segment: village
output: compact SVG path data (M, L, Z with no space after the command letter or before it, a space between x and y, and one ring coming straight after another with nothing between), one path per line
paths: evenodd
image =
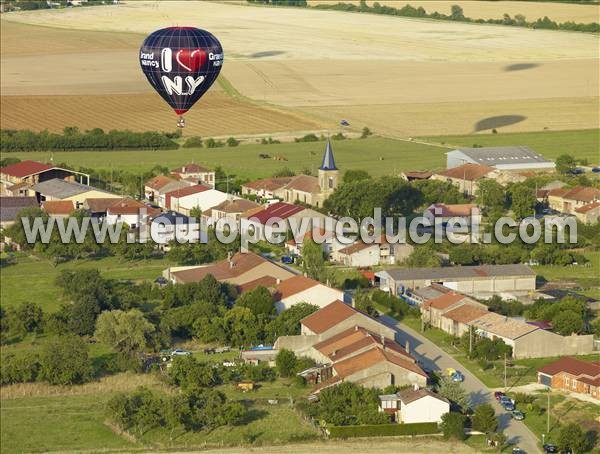
M424 1L376 0L242 0L213 2L193 0L0 0L0 453L181 452L350 453L591 453L600 451L600 257L599 0Z
M472 409L486 404L494 413L511 415L502 432L483 430L490 444L504 443L504 434L522 437L518 448L528 452L538 448L522 434L531 403L522 404L523 392L511 390L538 389L559 390L589 403L600 400L600 370L597 362L585 360L596 355L599 347L590 326L594 303L573 291L563 294L554 292L552 282L540 282L530 265L540 263L534 254L526 263L473 263L456 261L457 254L431 251L435 258L419 259L420 250L428 246L408 242L391 244L384 240L370 244L358 239L342 242L331 232L322 228L308 231L299 241L289 236L276 245L256 243L254 251L242 252L236 244L229 245L224 259L197 265L187 262L164 269L153 282L160 288L204 286L209 279L234 289L236 297L226 297L234 308L244 301L264 307L253 315L281 318L299 308L298 330L262 337L272 342L254 344L261 336L243 336L236 341L218 336L203 336L213 348L204 348L204 353L228 354L221 367L235 368L242 364L281 370L284 360L307 368L292 366L284 375L296 374L309 390L308 402L318 406L321 394L344 383L387 391L378 396L378 410L403 433L436 434L454 412L467 433L477 433L477 423L469 429ZM24 212L63 221L80 213L110 225L123 225L131 232L168 220L175 225L161 232L161 242L150 247L162 255L191 245L174 245L178 223L195 233L192 243L200 241L200 232L208 233L208 247L217 240L212 233L224 218L257 231L267 231L273 218L286 223L306 218L335 220L326 201L340 188L351 184L339 169L331 141L326 141L318 176L304 175L263 179L244 183L237 194L216 190L215 171L191 162L145 181L140 195L124 196L91 186L86 173L33 161L20 161L1 168L3 251L18 251L32 247L10 237ZM478 224L490 216L490 209L478 196L490 185L526 184L529 178L537 178L529 208L539 217L571 217L580 225L596 225L600 216L600 190L593 187L572 186L562 182L554 164L527 147L457 149L447 153L447 170L439 172L405 172L395 178L404 185L424 184L451 186L467 203L422 202L424 218L434 223L437 217L445 224L477 217ZM490 393L475 368L490 367L495 360L504 361L504 384L495 388L495 400L464 403L462 386L472 393ZM148 356L145 368L157 363L166 374L173 364L193 356L191 351L175 346L152 361L151 351L137 351ZM427 334L444 333L454 346L466 343L466 358L485 355L476 366L464 364L455 354L442 350ZM506 378L506 362L546 359L536 371L527 371L529 382L511 373L510 384ZM549 304L577 307L581 325L561 321L561 317L544 318ZM241 379L236 386L249 393L260 383ZM504 310L503 301L525 308L514 315ZM332 284L332 271L355 278ZM408 315L418 323L408 326L400 322ZM573 256L568 266L584 266ZM324 431L331 436L337 429L333 427ZM182 323L195 326L193 318ZM547 452L555 445L544 443ZM227 344L214 344L221 337Z

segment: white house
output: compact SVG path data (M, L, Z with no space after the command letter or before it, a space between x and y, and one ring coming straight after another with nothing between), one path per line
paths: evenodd
M278 312L285 310L298 303L305 302L316 305L322 308L337 300L344 301L344 292L327 286L315 280L299 275L297 275L281 282L275 289L274 293L275 305Z
M192 209L197 208L202 212L214 207L222 203L228 199L229 194L215 189L210 189L185 196L178 198L178 211L181 213L189 216Z
M397 392L400 399L400 416L397 422L406 423L417 423L432 422L441 423L442 415L450 411L450 404L448 400L425 388L421 389L408 388Z

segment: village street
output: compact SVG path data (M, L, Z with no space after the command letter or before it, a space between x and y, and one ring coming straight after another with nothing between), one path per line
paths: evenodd
M472 406L488 402L495 408L500 424L500 429L504 430L508 437L508 441L524 450L528 454L541 452L538 446L536 437L523 422L512 419L506 411L496 402L490 389L485 386L482 382L456 360L432 342L416 331L388 316L383 315L378 319L387 325L398 329L397 342L404 347L408 341L411 354L420 361L425 368L443 371L448 368L453 368L460 371L465 377L463 385L470 394Z

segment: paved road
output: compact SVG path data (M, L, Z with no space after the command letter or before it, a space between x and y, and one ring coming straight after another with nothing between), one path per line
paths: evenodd
M463 385L470 394L472 406L484 403L491 403L498 415L500 428L505 431L509 442L519 447L529 454L541 452L537 445L537 439L523 422L513 420L503 408L496 402L491 391L476 377L466 369L456 360L418 332L390 317L382 315L379 320L398 331L397 340L402 346L406 346L406 342L409 341L410 351L426 368L434 370L444 370L448 368L453 368L461 371L465 377Z

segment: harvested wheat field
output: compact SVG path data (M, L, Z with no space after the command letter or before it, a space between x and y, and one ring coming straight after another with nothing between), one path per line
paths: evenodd
M600 5L590 4L586 5L569 3L560 3L521 1L504 1L500 0L492 1L462 0L368 0L367 4L371 6L377 1L382 5L401 8L408 3L415 8L422 7L429 13L435 12L450 15L452 5L462 6L465 16L474 19L501 19L505 13L513 17L518 14L524 15L528 21L534 21L545 16L557 22L573 21L579 23L591 23L600 21ZM338 3L338 0L307 0L311 6L330 3ZM345 3L359 4L361 0L339 0Z
M128 39L123 32L144 34L158 28L175 24L191 24L207 28L218 36L224 46L226 57L223 74L244 97L254 100L254 105L229 116L230 125L244 133L310 129L310 124L331 129L342 118L351 119L353 130L366 125L376 132L394 137L452 133L461 134L492 129L477 129L476 124L488 124L506 131L527 131L589 128L598 126L599 37L591 34L526 29L515 27L481 25L318 10L307 8L267 8L240 3L170 2L132 2L117 6L11 13L3 16L3 25L8 21L94 31L68 31L72 33L91 33L89 40L107 29L122 41ZM22 95L26 94L47 95L150 93L133 52L116 47L106 52L101 45L84 55L76 49L51 57L3 55L2 94ZM52 76L41 82L25 76L30 66L41 61L51 70ZM113 116L125 125L139 116L118 111ZM272 106L282 107L282 124L274 123ZM264 117L248 119L250 108L264 112ZM550 10L556 6L576 8L581 5L543 5L536 7ZM494 122L495 117L519 119L512 122ZM163 122L156 112L148 112L153 121ZM189 116L192 123L202 105ZM8 115L3 113L3 122L9 122ZM236 132L229 128L222 135ZM242 126L244 122L252 122L253 126ZM288 116L293 111L300 117Z

